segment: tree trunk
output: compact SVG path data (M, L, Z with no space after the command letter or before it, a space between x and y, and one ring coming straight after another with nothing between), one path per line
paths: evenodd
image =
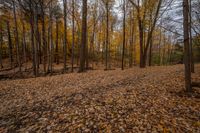
M149 66L153 65L152 64L152 49L153 43L153 39L151 39L150 43L149 56Z
M27 61L26 54L26 31L25 27L24 20L20 20L22 21L23 35L22 39L23 53L23 59L24 63L28 62ZM26 69L26 65L25 65L25 69Z
M121 69L124 70L124 60L125 50L126 36L126 28L125 30L126 26L126 21L125 23L126 19L126 6L125 8L126 4L125 0L124 0L123 7L123 43L122 56L122 64Z
M3 68L3 63L2 59L3 60L2 56L3 52L2 54L3 50L2 52L3 39L3 33L1 23L0 25L0 67Z
M192 91L191 80L191 71L190 58L191 60L190 56L189 35L189 27L188 29L189 24L188 15L189 7L188 0L183 0L183 15L184 19L183 23L184 31L184 52L185 60L184 58L185 70L185 86L187 91L190 92Z
M139 32L140 46L140 68L144 68L145 66L145 62L143 48L144 50L143 45L143 26L141 25L143 25L141 20L138 21L139 28Z
M66 14L67 6L67 0L63 0L64 8L64 51L63 49L64 53L64 73L65 73L67 68L66 64L68 63L66 63L67 57L67 12Z
M72 65L71 68L72 66L71 70L73 73L74 67L74 50L75 36L75 4L74 0L72 0L72 51L71 64Z
M7 21L7 28L8 40L9 54L10 64L11 70L13 67L13 49L11 36L10 31L10 23L11 22Z
M42 40L43 44L43 65L44 73L46 73L47 69L46 71L47 57L47 47L46 34L45 19L45 18L44 3L41 4L42 16L42 38L43 42Z
M49 35L50 39L49 53L50 63L50 72L52 75L53 71L53 27L52 29L53 23L53 22L52 18L53 20L52 16L53 18L52 14L53 16L52 11L52 2L49 7L49 19L50 17L49 24L49 29L50 37Z
M106 67L105 70L108 70L108 57L109 59L108 54L109 38L109 12L108 1L106 1L106 45L105 58L105 63Z
M134 23L133 14L131 10L130 13L130 40L129 55L129 67L131 68L133 65L133 54L134 46L133 42L134 38Z
M192 30L192 7L191 3L192 5L191 0L189 0L189 22L190 20L189 27L189 31L190 45L190 49L191 57L190 55L191 60L190 58L191 64L191 72L194 73L195 72L194 65L194 60L193 49L193 45Z
M32 63L33 73L37 78L37 72L36 68L37 70L36 64L35 53L36 55L35 51L35 47L34 32L35 32L34 29L35 26L33 25L35 24L34 21L35 12L34 9L35 11L33 3L32 4L31 0L29 0L30 6L29 4L30 12L30 17L29 15L30 19L29 17L31 32L30 30L31 38L31 42L32 56Z
M15 30L15 39L16 45L17 51L16 49L17 53L17 61L19 68L19 72L21 72L21 67L20 52L19 42L18 27L16 14L16 10L15 1L13 0L13 12L14 16Z
M82 12L82 31L81 35L82 33L81 39L82 45L81 43L80 58L80 65L79 72L84 72L85 70L85 66L86 58L85 60L86 53L87 37L87 0L83 0L82 3L83 1Z
M39 58L38 53L39 45L38 30L38 9L36 4L34 2L34 8L33 6L34 10L34 30L35 44L35 56L34 54L35 58L36 71L36 75L38 75L39 71L38 73L39 67L39 60L38 56Z
M55 63L58 64L59 64L59 56L58 45L59 41L58 43L59 35L59 25L58 27L59 21L57 17L56 20L56 42L55 55Z

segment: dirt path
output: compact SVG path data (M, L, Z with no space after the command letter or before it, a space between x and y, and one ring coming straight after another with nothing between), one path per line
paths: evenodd
M187 96L179 92L184 89L183 66L177 65L178 66L160 67L155 67L143 69L135 68L123 71L119 70L107 71L92 71L81 74L69 74L57 76L23 80L5 81L0 81L0 132L23 132L28 131L51 132L161 132L165 131L178 132L200 132L200 91L195 89L195 93L190 96ZM200 81L200 67L198 64L196 74L192 76L194 81Z

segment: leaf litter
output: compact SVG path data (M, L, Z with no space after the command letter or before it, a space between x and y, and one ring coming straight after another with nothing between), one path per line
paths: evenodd
M135 68L129 69L122 71L118 69L109 71L97 70L84 73L77 73L62 75L58 75L50 77L40 77L38 78L0 81L0 132L72 132L142 132L146 133L167 132L200 132L200 89L194 87L194 92L188 95L184 91L184 69L182 65L174 65L176 66L151 67L143 69ZM196 73L192 75L194 81L200 81L200 66L197 64Z

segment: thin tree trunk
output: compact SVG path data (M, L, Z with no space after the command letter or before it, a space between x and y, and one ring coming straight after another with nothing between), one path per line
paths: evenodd
M49 9L49 13L50 17L49 15L50 20L49 21L49 25L50 39L50 47L49 51L50 65L50 72L52 75L53 71L53 28L52 30L53 22L52 18L53 20L52 16L53 18L52 14L53 16L52 11L52 4L51 2Z
M106 60L105 58L105 64L106 66L105 70L108 70L108 57L109 59L108 54L109 40L109 13L108 0L106 3L106 47L105 56Z
M9 54L10 64L11 70L13 67L13 49L11 36L10 31L10 23L11 22L7 21L7 28L8 40Z
M66 63L67 57L67 12L66 14L67 6L67 0L63 0L64 8L64 73L65 73L67 68L66 64L68 63Z
M55 63L58 64L59 64L59 55L58 46L59 32L59 25L58 27L59 21L57 17L56 20L56 43L55 56Z
M121 69L124 70L124 60L125 50L126 36L126 28L125 30L126 27L126 23L125 25L126 21L125 23L126 19L126 10L125 5L126 7L125 3L126 5L126 1L124 0L123 7L123 43L122 56L122 64Z
M193 45L192 30L192 7L191 3L192 5L191 0L189 0L189 22L190 20L189 26L189 30L190 44L190 49L191 57L190 55L191 60L190 58L191 64L191 72L194 73L195 72L194 65L194 60L193 49Z
M85 60L86 53L87 37L87 0L83 0L83 4L82 9L83 7L82 14L82 34L81 32L82 36L81 39L82 45L81 43L80 58L80 65L79 72L84 72L85 70L85 64L86 58Z
M32 54L32 61L33 73L36 77L37 76L36 65L35 52L35 48L34 33L34 15L33 17L34 13L33 10L30 17L31 34L31 40Z
M38 45L38 68L39 70L39 66L42 62L42 58L41 45L41 35L38 24L40 24L38 22L38 18L37 20L37 31Z
M184 53L185 57L184 61L185 67L185 86L187 91L190 92L192 91L191 80L191 71L190 58L191 60L190 56L189 35L189 27L188 29L189 22L188 15L189 7L188 0L183 0L183 15L184 19L183 23L184 31Z
M139 32L140 46L140 68L144 68L145 67L145 63L143 49L144 49L143 46L143 39L144 41L143 36L143 26L141 25L143 25L141 20L138 21L139 28Z
M22 42L23 50L23 60L25 64L27 61L26 54L26 31L25 27L24 20L21 20L22 24L23 32ZM25 70L26 68L26 64L25 65Z
M159 41L159 45L158 43L159 47L159 65L162 65L161 53L161 49L162 35L162 28L160 27ZM161 20L161 27L162 25L162 18Z
M3 68L3 60L2 55L3 53L2 54L3 50L2 52L3 39L3 33L1 23L0 25L0 67Z
M165 65L166 65L166 56L165 58L166 50L166 43L165 30L164 32L164 36L163 43L163 47L162 60L162 64Z
M71 70L73 73L74 67L74 50L75 36L75 4L74 0L72 0L72 51L71 64L72 65L71 68L72 66Z
M37 34L38 32L38 9L36 4L34 2L34 30L35 44L35 56L34 54L35 58L36 71L36 75L38 75L39 71L38 73L39 68L38 51L39 47L38 49L39 42L39 39Z
M17 51L16 49L17 53L17 61L19 68L19 72L21 72L21 62L20 57L21 59L20 54L19 39L18 31L18 27L16 14L16 10L15 1L13 0L13 12L14 16L15 30L15 39L16 45Z
M42 14L42 38L43 42L42 40L43 44L43 65L44 73L46 73L46 69L47 59L47 47L46 34L45 19L45 17L44 4L43 2L41 6Z
M152 49L153 43L153 39L151 39L150 43L149 56L149 66L153 65L152 64Z
M134 21L132 11L130 11L130 40L129 55L129 67L131 68L133 65L133 50L134 50L133 46L134 32Z

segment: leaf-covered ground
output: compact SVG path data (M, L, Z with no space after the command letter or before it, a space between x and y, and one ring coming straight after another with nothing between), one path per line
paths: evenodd
M194 92L191 94L187 94L183 92L184 86L184 69L182 65L178 65L172 66L155 67L143 69L136 68L124 70L125 71L117 70L106 71L100 70L90 71L80 74L78 73L54 76L50 77L41 77L37 78L5 81L0 81L0 132L58 132L142 132L146 133L155 132L184 132L188 133L192 132L196 133L200 132L200 89L194 87ZM196 74L193 75L193 81L200 81L200 65L196 65Z

